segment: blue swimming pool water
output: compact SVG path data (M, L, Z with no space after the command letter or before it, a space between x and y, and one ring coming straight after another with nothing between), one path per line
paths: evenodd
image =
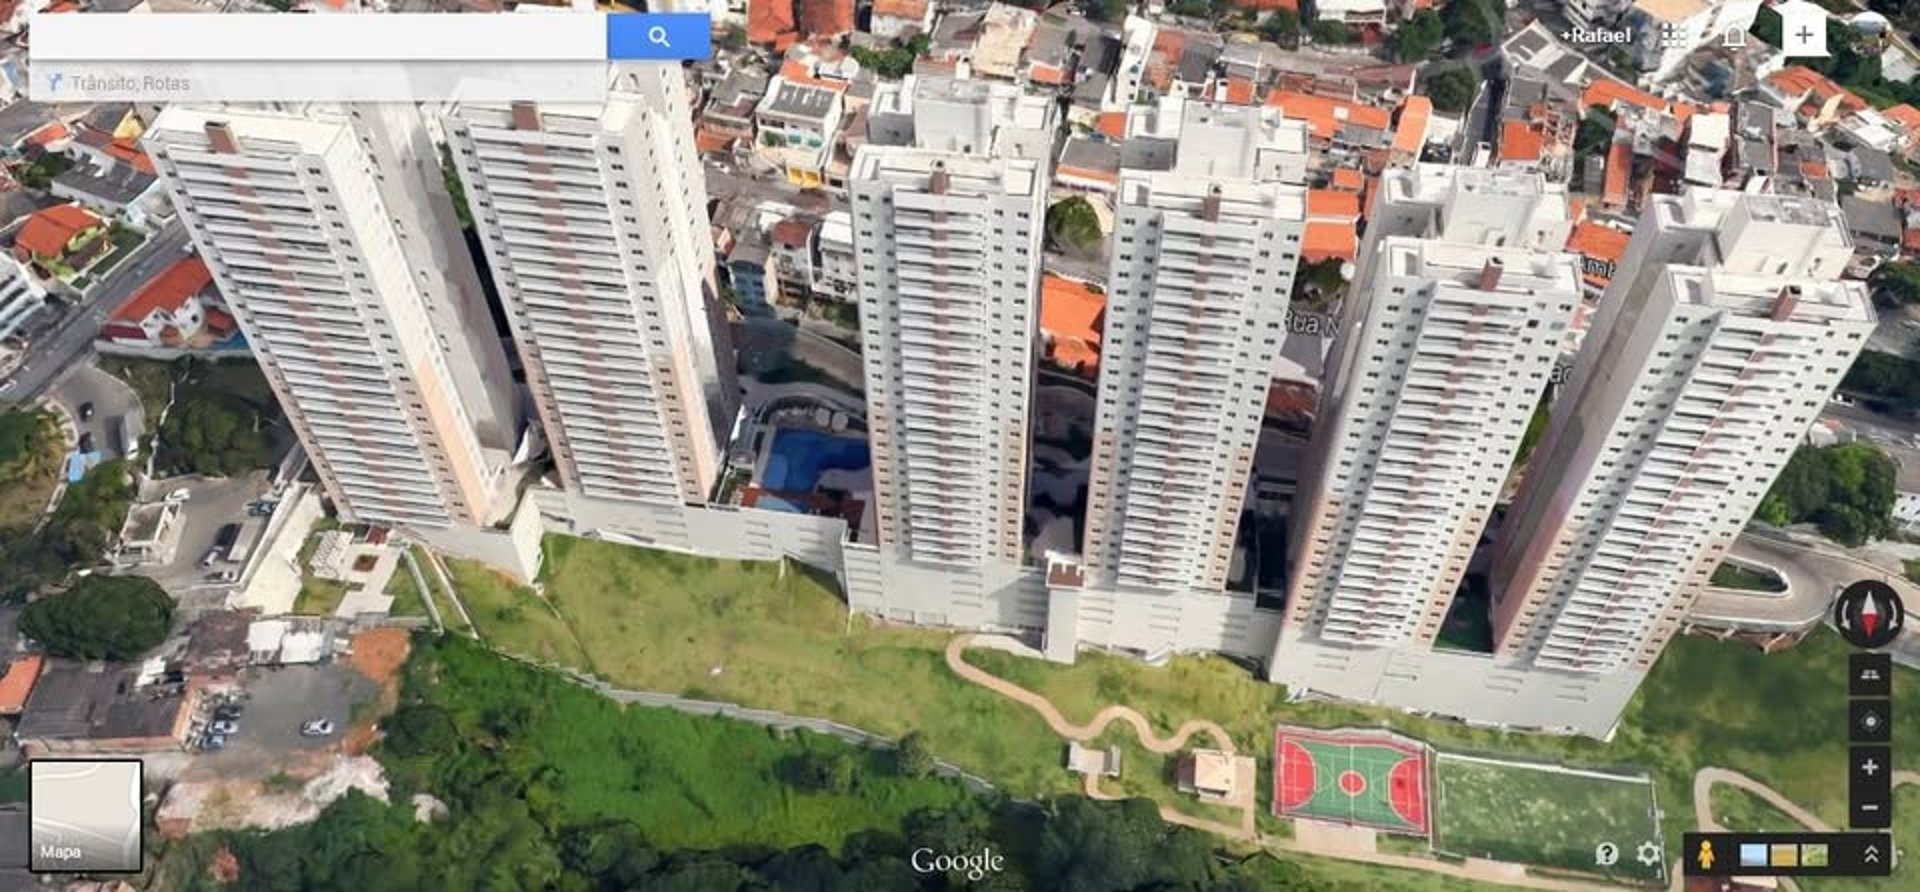
M795 429L781 429L775 433L760 484L764 489L789 492L810 492L827 470L858 470L870 466L869 446L863 440L836 436L813 430Z

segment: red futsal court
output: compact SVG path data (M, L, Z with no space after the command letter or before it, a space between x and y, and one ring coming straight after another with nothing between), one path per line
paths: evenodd
M1389 832L1422 835L1429 831L1428 761L1425 747L1382 732L1323 732L1280 726L1276 731L1274 754L1274 812L1280 816L1313 819L1371 827Z

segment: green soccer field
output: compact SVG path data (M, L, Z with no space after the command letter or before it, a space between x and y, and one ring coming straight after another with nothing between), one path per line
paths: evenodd
M1668 856L1663 850L1646 865L1639 858L1643 842L1661 842L1652 784L1645 779L1441 754L1434 760L1434 849L1451 854L1608 874L1636 881L1663 879ZM1620 855L1610 869L1596 865L1596 849L1602 842L1613 842Z

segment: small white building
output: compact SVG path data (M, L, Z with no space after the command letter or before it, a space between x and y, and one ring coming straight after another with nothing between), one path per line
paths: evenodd
M0 340L12 336L25 322L45 306L45 290L24 267L10 256L0 254Z

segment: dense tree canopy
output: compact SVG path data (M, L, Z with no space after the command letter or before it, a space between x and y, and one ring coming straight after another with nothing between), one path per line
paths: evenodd
M134 492L125 460L112 460L95 467L80 481L68 486L57 507L37 532L14 534L0 542L0 592L14 597L48 582L64 579L75 571L100 563L124 521Z
M160 437L164 464L175 473L226 476L269 465L271 457L271 440L262 417L247 408L228 400L201 397L173 407L168 413Z
M173 601L157 583L144 577L92 575L82 579L70 591L45 597L28 605L21 619L21 631L56 656L84 659L128 660L138 657L164 640L171 628Z
M1875 270L1869 281L1876 305L1883 309L1889 309L1920 302L1920 261L1891 261Z
M1503 0L1452 0L1444 7L1442 18L1446 35L1463 43L1476 46L1491 43L1505 32L1505 20L1506 8Z
M1843 391L1863 397L1888 410L1911 412L1920 410L1920 361L1873 350L1866 350L1859 355L1842 380L1841 387Z
M1797 450L1772 486L1755 515L1762 521L1778 526L1810 521L1817 524L1827 537L1851 546L1888 535L1893 529L1892 512L1896 498L1897 463L1869 443L1857 442L1825 447L1803 447Z
M1424 60L1440 48L1445 39L1445 27L1441 16L1431 9L1422 9L1393 31L1391 39L1396 57L1405 63Z
M1087 255L1096 251L1103 237L1099 216L1086 198L1074 196L1053 204L1046 213L1047 233L1058 248Z
M52 416L45 412L35 411L0 412L0 485L12 484L44 474L58 460L57 444L58 430Z
M1473 101L1477 85L1473 70L1467 66L1455 64L1433 73L1427 78L1426 93L1440 111L1452 112L1464 112Z

